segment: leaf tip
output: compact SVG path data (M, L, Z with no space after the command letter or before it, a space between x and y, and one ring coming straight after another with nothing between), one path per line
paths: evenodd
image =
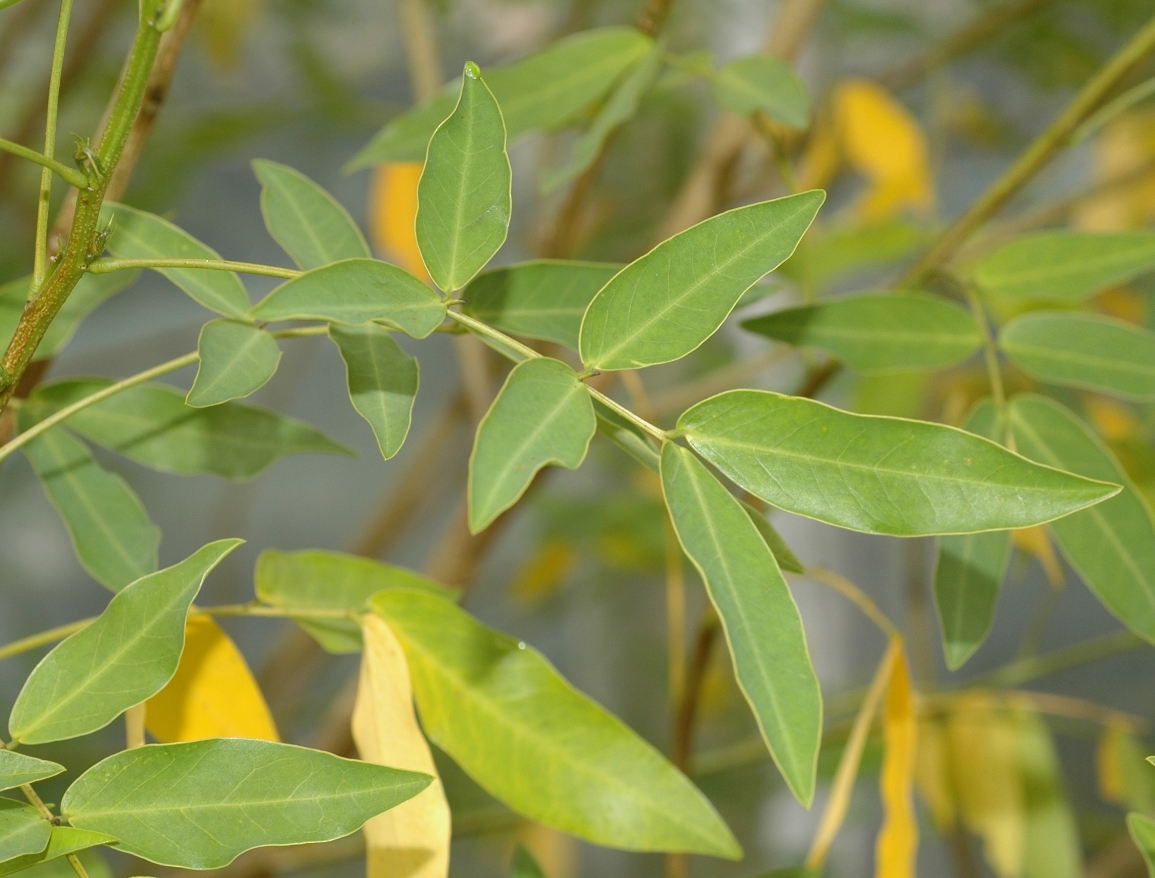
M480 69L476 63L471 61L467 61L464 67L464 76L476 80L481 80L481 73Z

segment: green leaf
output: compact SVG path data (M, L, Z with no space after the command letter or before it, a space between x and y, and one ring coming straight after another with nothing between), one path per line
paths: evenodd
M330 324L329 336L338 347L346 365L348 390L354 408L371 425L384 459L390 459L401 449L410 427L412 411L419 384L419 362L404 352L386 329L372 324L346 328Z
M732 61L716 72L711 79L713 98L718 105L740 116L749 116L760 111L796 129L805 129L809 126L810 112L809 98L804 84L787 64L766 54L757 54Z
M667 506L681 545L698 570L722 622L739 685L754 714L767 747L795 796L808 808L813 798L818 754L822 730L822 700L816 676L811 665L800 615L773 555L745 509L691 452L667 441L662 451L661 478Z
M537 862L525 847L518 844L514 851L508 878L546 878Z
M1155 232L1121 232L1099 233L1063 231L1049 231L1026 236L1004 246L983 260L975 271L974 278L985 291L999 298L1017 300L1079 301L1110 285L1120 283L1155 268Z
M591 167L601 153L609 136L636 115L642 98L656 80L662 68L664 52L662 45L656 44L624 74L575 145L568 161L563 167L543 173L541 185L542 191L549 193L565 182L578 176Z
M114 596L103 613L93 623L68 637L45 656L29 675L13 707L9 721L10 737L23 744L37 744L74 738L101 729L127 709L142 702L161 690L175 673L183 648L188 611L207 574L230 552L244 541L234 539L212 542L178 564L139 579Z
M1081 878L1085 875L1079 831L1062 783L1061 768L1050 731L1038 716L1024 712L1019 714L1018 768L1021 773L1025 811L1024 866L1023 878Z
M77 558L88 573L101 584L115 591L155 570L161 533L150 519L138 496L123 478L102 468L95 460L87 447L61 426L49 430L25 446L23 450L43 484L46 493L68 530ZM35 420L27 407L19 412L20 428L27 429Z
M1012 361L1039 380L1055 384L1087 388L1130 399L1155 400L1155 333L1123 321L1096 315L1055 312L1035 312L1015 319L1003 328L999 338L999 345Z
M367 259L350 259L312 270L276 288L252 310L253 317L260 321L315 320L357 325L373 321L390 325L416 338L424 338L440 325L445 316L446 306L431 289L411 274L387 262Z
M116 843L115 839L105 834L63 826L52 826L47 846L42 851L25 855L0 863L0 876L4 876L25 870L96 846ZM69 866L68 872L75 874Z
M105 203L101 212L101 223L111 223L113 232L108 243L108 249L113 255L123 258L171 258L220 260L220 255L168 221L152 214L115 203ZM244 287L236 273L216 270L163 268L158 271L203 306L227 317L247 320L251 305Z
M925 295L878 295L851 296L813 305L784 310L742 322L742 328L796 346L816 347L829 351L857 372L868 372L901 369L940 368L961 362L975 352L982 343L982 331L970 314L958 306L943 299Z
M119 839L118 849L162 865L195 869L210 869L224 867L243 852L259 846L299 844L337 839L358 830L367 820L413 797L431 783L431 776L343 758L325 752L259 740L228 738L136 748L115 754L86 771L64 794L61 813L76 827L109 833Z
M556 342L577 351L582 318L595 295L623 266L610 264L555 260L535 260L482 273L467 285L460 295L465 301L464 312L505 332L530 338Z
M198 346L200 360L196 379L185 400L189 406L200 407L213 406L250 395L268 382L276 372L282 353L275 339L267 332L248 323L231 320L213 320L202 326Z
M622 270L593 299L582 322L580 345L582 360L588 368L604 370L637 368L676 360L696 349L720 327L745 292L792 253L821 206L825 193L813 191L732 210L711 218L671 238Z
M1001 530L948 536L939 538L934 583L934 597L942 632L945 660L949 669L955 670L965 663L985 640L990 631L1000 588L1010 556L1012 539L1010 531ZM972 410L964 426L967 431L995 441L1006 436L1006 426L1000 422L994 405L988 398Z
M736 390L714 396L685 411L677 424L693 448L739 485L774 506L852 530L901 536L964 533L1031 526L1054 519L1119 493L1118 485L1094 481L1034 463L990 441L948 426L894 418L851 414L811 400L762 391Z
M535 358L519 363L509 374L497 398L479 425L469 464L468 500L470 528L475 534L488 526L500 513L514 505L528 487L539 470L551 463L575 470L584 459L597 425L591 398L587 389L570 367L559 361L547 358Z
M7 790L53 777L65 771L64 767L56 763L35 758L4 749L0 749L0 790Z
M253 169L262 186L261 209L269 233L302 270L308 270L346 259L372 256L369 248L360 230L348 213L328 192L294 168L266 160L258 159L252 162Z
M49 842L52 826L31 806L6 798L0 797L0 863L25 855L34 854L43 851Z
M184 403L184 392L159 383L132 388L78 412L66 421L69 428L91 440L153 469L184 475L206 472L237 480L249 479L278 459L289 454L308 452L354 454L309 425L264 409L233 402L202 409L191 408ZM39 418L100 390L112 382L102 379L72 379L39 386L29 401Z
M522 815L602 845L630 850L692 852L737 859L740 847L706 798L664 757L611 714L571 687L536 649L482 625L451 603L426 593L401 589L383 592L372 600L372 609L386 621L403 646L411 673L414 695L426 734L488 792Z
M1030 458L1093 478L1107 478L1124 486L1120 493L1098 505L1052 523L1051 527L1060 549L1091 590L1117 616L1138 634L1155 643L1155 528L1150 509L1122 467L1094 432L1060 404L1040 396L1028 394L1014 397L1010 404L1010 421L1018 449Z
M264 603L290 610L344 610L354 613L364 611L371 596L392 588L422 589L452 600L457 598L458 592L407 569L364 558L327 551L312 550L289 553L267 549L258 559L256 571L256 595ZM361 626L353 619L315 619L300 618L296 621L327 650L334 653L359 652L362 647Z
M566 122L605 93L624 71L646 54L653 42L634 27L608 27L588 30L559 41L520 61L487 71L486 81L501 108L510 140L530 130L555 127ZM430 138L437 127L452 111L458 98L459 84L453 81L436 97L392 120L374 138L351 162L350 169L356 169L387 161L419 161L425 158Z
M1141 853L1148 870L1149 878L1155 878L1155 820L1140 813L1130 813L1127 817L1127 827L1133 841Z
M506 240L511 210L511 169L506 151L506 133L501 111L475 63L468 62L463 73L460 98L453 112L444 120L433 135L418 186L418 206L415 223L418 246L431 278L445 293L461 289L489 262Z
M740 504L752 521L768 547L774 556L779 568L783 570L800 574L805 572L805 567L793 552L782 537L760 510L745 501L739 500Z

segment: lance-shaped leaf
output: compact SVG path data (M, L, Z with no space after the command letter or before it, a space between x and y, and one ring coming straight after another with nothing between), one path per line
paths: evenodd
M261 209L269 233L302 270L308 270L346 259L371 256L369 248L360 230L345 209L330 194L309 178L292 168L271 161L258 159L252 162L253 169L262 185Z
M52 827L50 822L46 820L31 806L6 798L0 797L0 863L22 856L42 852L49 843Z
M1155 643L1155 528L1150 509L1118 461L1091 430L1060 404L1037 395L1020 395L1012 399L1009 412L1016 443L1022 453L1038 461L1098 479L1107 478L1124 486L1121 492L1105 502L1052 523L1051 528L1063 554L1099 599L1135 632Z
M982 344L982 331L970 315L958 306L945 300L925 295L859 295L776 312L742 322L742 328L795 346L816 347L829 351L856 371L865 372L900 369L939 368L955 364L969 357Z
M7 790L53 777L65 771L64 767L56 763L32 757L5 749L0 749L0 790Z
M470 282L462 293L464 312L506 332L531 338L557 342L577 351L582 318L589 304L601 288L621 269L620 265L545 259L527 262L483 273Z
M355 409L369 424L373 430L383 457L388 460L401 449L410 427L412 411L419 384L419 361L404 352L386 329L372 323L353 327L329 326L329 335L339 349L346 366L349 396Z
M0 863L0 876L5 876L88 849L105 844L115 844L117 840L105 834L63 826L51 826L51 834L46 847L42 851L17 857ZM73 874L71 867L64 867Z
M1106 287L1155 269L1155 232L1122 232L1096 233L1065 231L1049 231L1026 236L1002 247L981 262L975 272L975 280L992 295L1005 299L1079 301Z
M75 738L104 727L128 708L141 703L156 693L174 676L185 640L185 622L190 606L207 574L242 540L221 540L208 544L180 563L137 580L115 595L103 613L90 625L67 638L44 657L28 677L14 705L8 722L12 739L26 745Z
M153 469L185 475L206 472L237 480L249 479L282 456L306 452L353 454L349 449L333 441L309 425L260 408L232 402L199 410L185 405L183 392L165 385L150 384L129 389L81 411L67 420L67 427L93 441ZM38 387L29 402L39 418L92 394L112 383L102 379L70 379Z
M516 503L540 469L551 463L575 470L584 459L597 425L591 398L587 389L570 367L559 361L547 358L535 358L520 363L511 371L501 391L479 426L469 465L468 504L470 529L475 533L485 528L503 511Z
M162 865L195 869L222 868L246 850L261 846L299 844L332 840L353 833L370 818L414 796L430 783L430 776L374 765L292 745L244 739L213 739L207 741L146 746L118 753L90 768L67 790L61 804L62 813L74 827L109 833L118 839L118 849Z
M1119 320L1095 315L1058 312L1035 312L1018 318L1005 326L999 337L999 345L1014 362L1030 374L1044 382L1086 388L1131 399L1155 400L1155 332Z
M424 592L396 588L376 596L371 605L402 643L409 667L424 732L490 793L523 815L601 845L632 850L693 852L735 858L741 855L737 843L705 797L657 751L609 713L570 686L538 651L479 623L450 602Z
M1155 876L1155 820L1140 813L1130 813L1127 817L1127 828L1132 839L1142 856L1143 860L1147 867L1149 876Z
M774 506L853 530L902 536L963 533L1024 527L1049 521L1117 494L1120 487L1039 465L992 442L951 427L905 419L850 414L815 401L762 391L739 390L722 393L694 406L682 415L677 425L695 449L739 485Z
M153 214L131 208L121 204L106 203L101 210L101 223L111 223L112 233L107 248L114 256L124 258L221 260L219 254L173 224ZM247 320L251 305L245 289L238 276L232 272L202 269L162 268L157 270L201 305L226 317Z
M789 65L767 54L758 54L734 60L722 67L711 78L712 95L718 105L741 116L749 116L760 111L794 128L804 129L809 125L810 113L809 100L805 86Z
M475 63L466 63L458 105L433 134L418 188L417 239L425 264L434 283L445 292L459 290L481 270L498 251L506 239L511 211L511 170L506 150L506 133L501 111Z
M812 191L732 210L707 220L671 238L623 269L593 299L582 322L580 344L581 358L588 368L608 370L636 368L677 360L699 347L719 328L747 290L791 255L825 199L821 191Z
M209 407L250 395L268 382L276 371L282 354L275 339L267 332L248 323L234 320L215 320L205 324L200 333L198 348L200 360L196 378L185 402L192 407Z
M23 450L40 479L47 495L59 513L68 530L77 558L92 577L114 592L156 569L160 531L151 521L138 496L123 478L102 468L95 460L86 445L60 426L49 430L26 445ZM27 407L18 414L21 427L25 430L35 421Z
M255 576L256 594L262 602L288 610L339 610L357 614L364 611L370 598L379 592L394 588L421 589L454 600L459 592L404 568L369 559L333 552L314 550L291 552L267 550L258 559ZM353 619L300 617L296 621L328 651L336 653L361 652L362 644L360 625Z
M999 591L1009 559L1012 539L1010 531L1001 530L969 534L944 536L939 539L937 560L934 578L934 596L942 632L945 661L951 670L960 668L986 639L992 625ZM1000 422L994 404L989 400L984 400L972 410L964 426L967 431L995 441L1006 437L1006 425Z
M418 279L402 269L383 261L367 259L349 259L312 270L276 288L252 310L253 317L262 321L299 320L316 320L347 324L378 322L394 327L416 338L425 338L444 320L446 307L437 295Z
M807 807L812 802L822 726L822 702L818 683L811 664L799 612L771 551L744 508L690 451L667 442L662 450L661 477L667 506L681 545L701 575L723 625L739 685L754 714L768 748L794 795Z

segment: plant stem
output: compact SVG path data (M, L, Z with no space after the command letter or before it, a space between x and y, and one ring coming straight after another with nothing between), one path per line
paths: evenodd
M302 271L274 266L226 260L189 259L179 258L104 258L93 260L88 267L88 271L94 274L106 274L121 270L173 268L230 271L289 279L294 279L302 275Z
M15 641L0 648L0 661L4 660L63 639L95 621L95 616L58 627Z
M33 162L43 167L48 173L55 173L71 185L78 188L87 186L88 181L86 176L77 169L68 167L62 163L44 155L37 151L5 139L0 138L0 149Z
M221 616L252 616L259 617L292 618L356 619L357 613L345 610L314 608L284 608L251 603L244 604L225 605L206 607L196 607L193 611L193 615Z
M73 0L62 0L55 39L48 94L45 134L44 158L50 161L54 160L61 79L67 35ZM42 170L38 202L33 277L31 289L36 291L43 282L46 273L48 217L50 203L53 169L47 166Z
M1021 658L976 679L967 685L989 688L1001 688L1018 686L1022 684L1146 645L1147 641L1127 630L1123 630L1042 655Z
M476 334L486 337L496 342L500 345L520 354L526 359L541 358L541 354L529 347L483 322L463 313L455 311L448 311L447 316Z

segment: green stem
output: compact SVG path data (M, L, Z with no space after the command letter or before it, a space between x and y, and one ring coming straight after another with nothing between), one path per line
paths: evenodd
M60 640L80 630L95 621L95 617L85 619L55 628L15 641L0 648L0 661Z
M0 150L5 151L38 164L51 173L55 173L71 185L78 188L86 187L88 183L87 177L77 169L69 167L60 162L45 156L37 151L5 139L0 138Z
M302 272L298 270L260 264L223 260L171 258L99 258L89 264L88 270L94 274L105 274L123 270L172 268L234 271L249 274L291 279L301 276Z
M587 389L592 397L641 429L661 444L669 440L669 434L665 431L652 424L597 390L587 385Z

